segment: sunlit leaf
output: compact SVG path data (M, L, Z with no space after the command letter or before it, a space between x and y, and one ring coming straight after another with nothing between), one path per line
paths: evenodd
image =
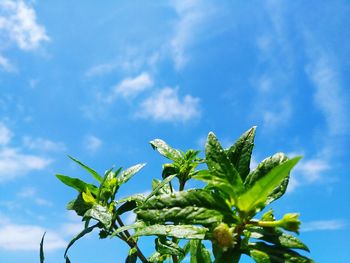
M206 162L210 172L211 177L213 181L213 185L215 186L216 182L219 181L223 184L227 184L229 186L226 188L219 188L217 189L225 192L235 200L236 200L243 189L243 185L242 180L239 174L229 159L226 153L219 142L214 133L210 132L207 141L205 150L206 156ZM207 178L207 183L211 184L210 178ZM204 178L202 177L195 176L195 178Z
M227 154L231 162L239 173L241 177L241 178L243 182L249 173L250 169L250 164L252 152L254 145L254 139L255 135L256 127L254 126L243 134L227 151Z
M74 178L67 176L59 174L56 174L56 176L60 181L69 186L75 189L79 192L83 192L87 189L89 189L92 194L93 192L96 196L98 191L97 187L91 184L89 184L77 178Z
M121 184L126 183L129 179L143 168L146 164L144 163L142 164L138 164L131 167L121 172L119 176L119 184Z
M82 193L80 193L77 197L77 198L71 201L67 204L67 209L69 210L73 210L80 216L84 216L84 215L92 206L92 204L90 203L86 203L82 197Z
M84 217L90 217L95 219L99 221L107 228L108 228L111 226L112 220L113 215L111 213L107 208L107 207L97 204L95 204L95 205L85 213Z
M237 207L242 211L248 212L259 207L264 207L267 200L272 191L279 185L284 178L288 176L291 170L302 157L297 157L290 160L286 161L272 169L269 173L255 182L252 187L247 190L240 196L237 203Z
M265 159L260 163L259 164L257 168L248 175L244 183L246 188L249 188L253 186L255 182L267 175L272 169L278 166L289 159L287 157L285 154L281 153L277 153L272 156ZM266 205L279 198L284 194L287 188L289 180L289 176L286 176L276 188L272 190L272 191L266 201Z
M157 194L160 190L161 189L173 179L176 175L176 174L172 175L171 175L166 178L155 187L150 194L146 197L145 202L153 196Z
M204 239L205 235L205 234L208 230L207 228L192 226L194 225L159 225L155 224L155 225L146 226L141 228L136 229L134 236L146 236L155 235L159 236L159 235L179 238L192 239Z
M78 160L71 156L68 156L69 158L78 164L91 174L98 182L102 182L103 178L95 171L91 168L84 164Z
M150 143L153 149L157 150L160 154L169 159L175 161L181 158L182 158L181 153L177 150L168 145L167 143L160 139L156 139L151 141L150 142Z

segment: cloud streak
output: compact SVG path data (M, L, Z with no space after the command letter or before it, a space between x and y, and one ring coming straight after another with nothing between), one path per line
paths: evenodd
M128 98L132 98L136 96L145 90L146 90L152 87L153 83L153 81L151 77L148 73L144 72L139 75L133 78L127 78L123 80L117 85L113 89L111 94L107 97L107 101L109 102L113 102L114 101L116 97L120 96L126 99Z
M339 76L327 54L321 51L310 57L310 63L307 65L306 70L308 76L312 82L315 89L314 98L315 103L325 117L328 129L331 135L342 135L347 133L350 127L348 121L349 112L346 101Z
M331 220L320 220L316 221L306 222L302 224L302 232L324 231L339 230L345 228L348 224L343 220L335 219Z
M66 244L65 240L55 231L51 230L47 230L40 226L34 225L23 225L10 223L6 224L6 223L1 225L0 230L0 249L14 251L38 251L38 245L41 239L44 232L47 232L45 239L45 251L50 251L65 248Z

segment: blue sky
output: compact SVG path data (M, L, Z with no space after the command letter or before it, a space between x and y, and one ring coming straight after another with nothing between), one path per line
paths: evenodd
M226 147L252 125L258 125L254 155L254 164L279 151L304 157L293 172L287 195L272 205L279 215L288 212L300 212L303 225L300 237L309 245L312 257L318 262L340 262L348 262L348 252L350 183L348 178L350 114L349 100L350 66L350 1L203 1L199 0L179 1L64 1L23 1L1 0L0 5L0 262L38 262L38 247L42 233L47 230L46 249L47 262L63 262L62 256L66 243L82 226L77 217L65 210L66 203L75 197L75 192L58 182L53 174L58 173L89 179L88 175L66 158L67 154L73 155L102 173L113 165L126 167L143 162L149 163L121 192L120 196L149 191L152 177L160 178L162 159L147 143L154 138L161 138L179 149L193 148L202 150L207 133L213 130ZM123 258L128 249L116 239L98 241L95 233L76 245L70 252L72 262L104 262ZM148 239L143 240L147 252L153 251Z

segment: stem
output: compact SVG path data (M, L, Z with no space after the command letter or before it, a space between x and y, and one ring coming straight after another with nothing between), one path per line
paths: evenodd
M249 221L249 224L256 225L262 227L277 227L281 224L281 220L276 220L278 221Z
M129 231L127 230L126 230L119 234L124 234L119 237L119 238L126 242L129 246L131 248L136 248L137 250L137 252L136 252L139 259L144 263L148 263L148 261L146 257L144 256L142 252L137 245L136 241L133 239ZM119 215L116 218L117 221L121 228L122 227L124 226L124 224Z
M183 191L185 186L186 181L185 183L185 181L180 181L179 186L179 191Z
M179 183L179 191L183 191L185 186L186 181L182 181L182 179ZM178 262L178 257L176 255L172 255L172 257L173 263L178 263L179 261ZM172 240L174 243L178 243L178 239L174 237L173 236Z

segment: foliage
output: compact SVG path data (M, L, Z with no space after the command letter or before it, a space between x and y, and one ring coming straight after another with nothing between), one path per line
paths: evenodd
M118 200L117 192L129 179L143 168L145 164L138 164L127 169L107 170L103 176L79 161L70 157L75 162L90 173L97 182L96 185L85 182L79 179L57 174L57 178L77 191L77 197L68 203L67 208L76 212L85 223L85 228L70 241L64 255L66 259L69 248L78 240L95 229L99 229L101 238L116 237L127 243L130 249L125 262L134 262L138 261L158 263L167 261L180 262L189 256L191 263L200 262L233 263L239 261L242 254L247 254L257 263L278 262L314 262L296 250L310 251L291 231L298 234L300 223L297 213L285 214L282 219L276 220L272 209L268 210L258 218L254 217L268 205L279 198L285 193L288 183L290 172L300 159L300 157L289 159L281 152L265 159L251 172L250 166L256 128L252 127L239 138L231 147L224 149L214 134L209 132L206 144L204 160L198 157L199 151L191 150L184 152L173 148L159 138L150 142L151 146L171 162L163 165L162 180L152 179L152 192L147 196L137 194ZM137 239L143 236L155 236L155 253L148 258L143 254L137 244ZM128 211L136 214L136 221L131 225L124 225L120 216ZM205 187L194 189L184 189L188 180L199 180L206 183ZM178 181L178 192L173 187L174 179ZM206 163L207 169L197 169L202 163ZM134 229L134 235L130 234L129 229ZM212 252L207 244L211 242Z

